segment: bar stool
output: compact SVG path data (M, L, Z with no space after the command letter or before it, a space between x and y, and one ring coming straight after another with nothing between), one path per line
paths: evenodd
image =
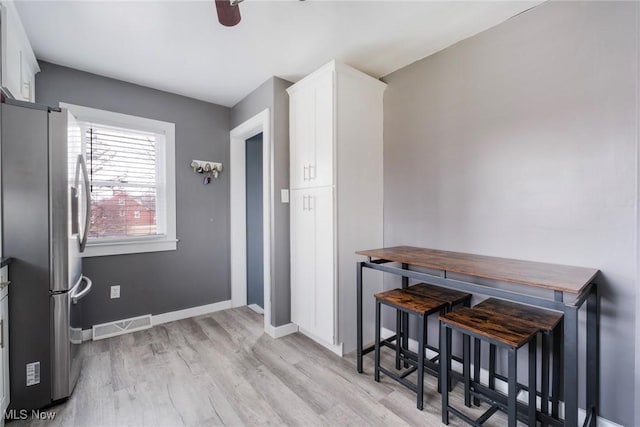
M449 312L459 307L469 307L472 299L472 294L447 288L425 283L419 283L405 288L406 291L441 301L447 303L445 312ZM432 346L428 344L428 335L425 329L425 344L426 348L437 353L436 357L426 360L431 370L435 370L438 381L438 392L441 392L439 369L436 364L440 357L440 341L437 347ZM396 360L396 369L400 369L400 360ZM452 355L452 359L457 360L461 362L462 360ZM407 324L405 321L403 324ZM403 340L403 343L407 341Z
M499 312L519 319L537 328L541 335L542 348L541 353L541 413L558 419L558 409L560 382L560 368L561 364L558 340L554 344L554 338L559 332L559 326L563 317L562 313L493 298L490 298L474 306L474 309L482 310L493 313ZM496 374L496 346L490 343L489 362L489 388L495 390L495 378L505 379ZM474 381L479 384L480 368L480 348L479 341L477 338L474 343ZM553 369L551 384L551 415L549 411L549 361L551 356L553 360L552 365ZM474 404L479 406L479 401L475 398ZM543 422L543 426L547 424Z
M380 371L393 379L404 385L411 390L417 393L417 408L422 410L423 406L425 339L425 334L428 316L434 313L444 314L448 303L426 297L400 289L395 289L375 294L376 304L375 356L374 361L375 365L374 378L376 382L380 382ZM418 316L418 351L416 360L407 357L403 359L413 367L403 373L396 374L380 365L380 349L381 343L380 338L381 308L382 304L396 309L396 337L400 337L400 330L402 322L402 314ZM396 344L396 361L400 360L401 354L409 350L403 348L398 338ZM413 384L406 379L407 375L417 371L417 383Z
M472 294L425 283L419 283L405 288L405 291L433 299L441 301L447 304L445 312L451 311L457 307L466 306L470 306ZM426 348L439 354L428 361L434 364L439 358L440 344L436 347L428 345L428 337L427 330L425 330L425 344ZM400 360L396 360L396 369L400 369ZM438 391L440 391L440 385L438 381ZM401 331L403 338L405 332ZM408 330L407 335L408 338Z
M441 380L447 385L449 378L449 364L442 361L449 361L451 352L451 333L453 329L463 333L463 358L464 402L467 407L471 407L470 354L470 337L486 341L498 347L506 349L508 353L508 391L505 404L495 399L490 399L491 407L477 419L473 420L459 410L449 405L449 391L446 387L442 394L442 423L449 424L449 414L452 413L472 425L480 425L488 419L499 409L506 410L508 417L508 426L513 427L517 426L518 407L517 396L518 392L517 371L517 350L527 344L529 349L529 389L534 391L529 394L528 419L528 426L536 427L536 366L537 338L538 328L519 319L499 312L490 312L478 309L474 308L463 308L440 316L441 343L443 343L441 351ZM482 395L473 390L474 397Z

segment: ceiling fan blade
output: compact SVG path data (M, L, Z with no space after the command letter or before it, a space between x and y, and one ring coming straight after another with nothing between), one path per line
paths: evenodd
M231 27L236 25L240 22L241 18L240 11L237 3L232 5L229 0L215 0L218 18L219 22L224 26Z

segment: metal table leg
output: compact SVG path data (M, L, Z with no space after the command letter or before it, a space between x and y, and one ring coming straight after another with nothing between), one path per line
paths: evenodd
M356 324L357 332L357 373L363 373L363 351L362 312L362 278L363 262L357 262L357 275L356 280L357 294L356 298L357 310L357 326Z
M409 317L408 313L402 313L402 348L408 348L409 338ZM402 289L407 289L409 280L408 277L402 276ZM402 264L402 270L408 269L408 264ZM408 368L408 363L404 361L404 368Z

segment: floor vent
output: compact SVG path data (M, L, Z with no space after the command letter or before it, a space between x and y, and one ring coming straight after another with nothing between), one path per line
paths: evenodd
M107 323L94 325L92 329L92 339L97 340L111 337L121 335L132 332L150 328L152 324L151 314Z

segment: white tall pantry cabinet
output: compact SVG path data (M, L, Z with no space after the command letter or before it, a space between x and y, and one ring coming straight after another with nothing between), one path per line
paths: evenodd
M289 88L290 104L290 180L291 290L291 318L301 332L340 355L356 348L356 262L361 258L355 255L355 250L383 247L383 94L386 84L348 66L332 61ZM372 295L382 289L382 274L367 276L363 297L365 310L363 319L373 319L374 304ZM365 342L373 339L373 322L365 322Z

